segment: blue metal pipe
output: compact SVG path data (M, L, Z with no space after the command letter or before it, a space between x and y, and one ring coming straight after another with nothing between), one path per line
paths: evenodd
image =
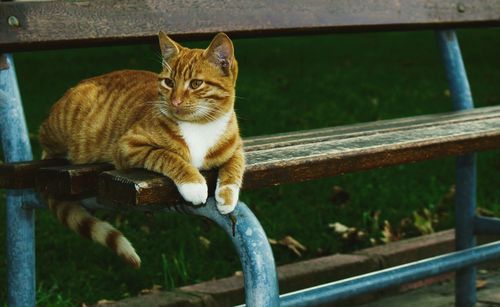
M485 217L481 216L476 216L474 222L474 231L476 235L496 235L500 234L500 218Z
M196 207L184 205L176 207L184 212L205 217L213 221L221 227L231 239L236 249L241 261L243 270L245 290L245 299L247 306L256 307L272 307L279 306L279 297L278 282L274 259L271 248L266 235L262 227L256 217L244 203L239 202L234 211L229 215L221 215L217 210L214 198L209 198L206 205L202 207Z
M183 213L196 215L205 217L213 221L223 229L230 238L238 253L242 266L244 278L246 306L255 307L272 307L279 306L279 295L278 282L274 259L271 248L264 230L255 216L247 206L240 201L231 215L221 215L217 210L214 198L209 198L205 206L194 206L183 204L172 207L156 207L155 211L160 210L170 212L175 211ZM96 202L95 198L90 198L82 201L84 206L90 208L102 208L102 205Z
M437 31L437 34L440 48L445 66L446 74L449 85L454 110L460 110L473 109L474 107L471 91L461 53L457 37L455 31L451 30L444 31Z
M463 250L475 246L474 225L474 220L476 205L476 156L474 153L457 157L456 164L456 184L455 207L455 216L456 224L455 231L456 235L455 244L457 250ZM471 92L460 50L458 40L454 31L437 31L438 40L445 66L448 81L454 110L464 110L474 108ZM473 266L457 271L455 289L457 306L473 306L476 301L476 270Z
M7 215L6 228L7 236L6 240L8 283L8 306L35 306L35 259L34 236L34 210L22 207L24 200L29 192L21 190L7 190ZM0 134L5 162L11 162L32 160L32 153L18 87L13 59L10 54L4 54L0 60L2 64L0 71Z
M454 252L447 254L383 270L314 287L286 294L281 296L281 307L314 306L324 304L330 304L355 296L368 293L414 281L452 271L492 259L496 258L500 256L500 242L496 242L461 251Z

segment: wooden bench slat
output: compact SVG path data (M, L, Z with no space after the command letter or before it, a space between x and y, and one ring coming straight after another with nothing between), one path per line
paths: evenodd
M367 135L354 135L344 138L339 137L335 134L332 138L322 137L321 141L311 142L307 139L302 143L296 142L287 146L267 149L250 152L246 155L247 159L247 167L251 169L254 165L261 167L267 167L277 162L281 163L284 161L288 162L310 158L315 159L320 156L343 156L347 154L356 154L357 151L362 151L391 150L391 148L408 146L417 148L432 143L436 143L443 147L448 143L464 140L472 139L499 133L500 127L499 117L476 121L467 121L462 123L444 124L427 127L418 127L410 126L405 129L393 131L376 131Z
M27 161L10 163L4 164L0 164L0 188L11 189L16 189L33 188L35 185L35 176L38 170L43 167L47 167L52 166L69 164L69 161L62 159L53 159L49 160Z
M304 138L305 143L300 143L301 131L296 134L290 133L285 136L295 139L292 144L275 148L271 147L247 152L247 165L243 189L248 189L301 181L380 167L425 160L446 156L463 154L469 152L491 149L500 147L500 106L469 111L425 116L413 118L363 124L366 134L360 129L355 133L348 133L345 137L335 132L349 130L348 127L330 128L332 139L325 139L325 128L315 131L321 135L321 141L313 142L307 141L314 137L314 131L308 133ZM102 203L129 205L171 204L181 200L175 187L170 181L154 173L142 170L138 171L114 171L101 174L99 182L99 198ZM215 185L216 178L212 175L207 181L211 186ZM422 119L429 120L430 125L423 124ZM264 143L266 138L257 138Z
M403 131L396 133L383 134L337 141L331 141L305 145L300 145L252 153L248 155L249 164L247 168L247 173L255 173L253 177L245 178L245 188L253 188L289 182L296 182L361 170L412 162L445 156L456 155L499 147L500 141L500 121L496 119L492 121L485 121L477 124L478 131L465 133L461 135L453 135L446 133L447 125L441 129L423 129L416 131ZM455 126L459 129L467 129L469 123ZM431 136L432 133L440 134L435 137ZM288 157L285 159L279 159L284 156ZM412 137L421 137L416 140ZM272 176L267 175L272 172Z
M134 204L156 204L163 202L158 200L168 199L168 204L174 204L184 202L172 180L153 172L142 169L131 169L129 170L117 170L105 172L99 176L98 197L99 202L116 206L120 206ZM207 181L209 192L209 196L213 196L216 184L217 174L216 170L201 172Z
M342 139L357 136L365 136L372 135L376 133L402 130L406 130L410 124L414 128L421 128L436 125L448 125L457 122L464 122L470 120L485 119L500 116L500 109L493 107L485 107L468 111L464 113L460 112L454 112L446 114L441 114L438 118L434 115L427 115L389 120L354 124L350 125L324 128L259 136L244 139L245 152L288 146L295 144L302 144L323 141L330 139Z
M274 35L348 31L420 29L500 25L500 0L470 0L466 1L444 0L403 0L399 1L387 0L313 0L309 1L297 0L282 1L268 0L221 0L217 1L189 0L184 1L164 0L150 0L146 2L139 0L94 0L86 1L5 2L0 4L0 19L3 23L0 29L0 47L3 51L30 50L45 48L54 48L140 42L153 42L158 30L164 30L176 39L206 38L217 32L224 31L234 36L249 36L257 34ZM18 26L8 25L8 19L12 16L18 20Z
M36 187L39 192L47 193L56 198L66 199L79 198L87 196L94 196L97 190L98 180L98 176L100 173L114 169L113 165L109 163L92 163L94 164L72 165L40 168L36 175Z

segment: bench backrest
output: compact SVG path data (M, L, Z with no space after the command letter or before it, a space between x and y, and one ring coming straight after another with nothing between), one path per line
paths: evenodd
M0 20L4 23L0 28L0 50L4 52L50 48L61 48L122 43L153 42L159 30L164 30L177 40L200 38L207 38L220 31L226 32L233 37L355 31L403 30L470 27L477 26L500 25L500 0L469 0L465 1L445 0L282 0L187 0L183 1L163 0L122 0L118 1L102 0L86 1L6 2L0 3Z

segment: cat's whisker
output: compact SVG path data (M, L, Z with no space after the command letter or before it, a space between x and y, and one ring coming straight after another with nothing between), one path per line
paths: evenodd
M162 59L162 63L165 68L171 73L172 72L172 68L171 67L166 61Z
M246 99L245 97L234 95L225 95L222 97L227 98L235 98L242 99Z
M159 63L170 72L172 72L172 68L171 67L166 61L163 56L159 53L156 53L156 56Z
M153 110L155 116L170 116L170 113L167 107L166 106L165 102L161 101L147 101L146 103L153 105L154 109Z
M212 113L211 115L211 110L208 108L198 107L195 113L198 114L196 115L204 119L209 119L207 120L211 121L216 119Z
M151 111L155 117L160 117L160 115L164 115L165 114L162 110L162 109L157 108Z
M227 113L221 110L210 108L199 108L198 110L202 111L202 113L209 115L213 118L211 119L216 119L216 116L221 116Z
M143 103L150 104L164 104L162 105L166 104L166 102L161 100L157 100L159 101L147 101Z
M161 61L163 57L162 57L160 53L156 52L154 52L154 57L151 57L156 61L158 61L161 65Z

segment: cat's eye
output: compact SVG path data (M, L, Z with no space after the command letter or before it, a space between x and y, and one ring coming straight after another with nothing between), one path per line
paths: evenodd
M162 80L161 83L162 86L168 88L173 88L174 86L174 82L173 80L169 78L166 78Z
M192 89L196 89L202 85L203 83L203 81L201 80L195 79L190 82L190 86Z

